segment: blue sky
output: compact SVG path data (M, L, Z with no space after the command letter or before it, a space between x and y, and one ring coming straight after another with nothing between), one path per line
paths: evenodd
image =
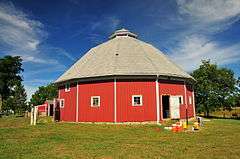
M45 85L55 80L88 50L93 47L107 40L108 36L117 29L125 28L137 34L141 40L151 43L166 54L186 71L190 72L199 66L201 59L209 59L223 67L231 68L235 73L237 78L240 74L240 0L151 0L146 1L138 0L119 0L85 0L67 0L57 1L51 0L31 1L17 0L15 1L0 1L0 56L9 55L20 55L23 59L23 66L25 70L23 74L25 87L29 97L36 90L38 86Z

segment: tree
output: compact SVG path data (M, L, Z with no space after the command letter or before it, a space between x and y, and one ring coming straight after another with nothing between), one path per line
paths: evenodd
M4 111L8 114L13 113L12 107L14 104L13 98L11 97L7 98L7 99L3 101L3 111Z
M16 112L20 114L21 114L27 110L28 109L27 106L26 102L27 98L27 95L25 90L22 84L19 82L16 86L14 90L14 92L13 99L15 104L14 107L14 112Z
M43 104L46 100L51 100L57 97L58 92L57 89L56 85L52 84L48 84L50 85L44 86L39 87L37 91L33 94L31 99L30 100L30 104L37 105Z
M220 78L218 78L218 83L217 81L218 86L219 98L221 104L220 106L225 110L231 110L233 106L235 106L236 93L238 92L237 85L237 81L234 77L234 72L231 70L224 68L222 68L218 70L218 73Z
M13 88L11 91L12 93L11 97L10 95L6 100L4 100L3 106L3 110L7 112L12 111L16 114L16 113L21 114L27 110L28 108L26 103L27 97L26 91L25 90L21 82L18 82Z
M13 87L15 86L17 82L21 82L22 81L21 72L23 72L22 65L22 60L20 56L16 56L14 57L10 56L6 56L2 58L0 58L0 111L1 113L2 105L3 101L8 99L12 94ZM7 101L3 102L6 103L6 102Z
M239 108L240 104L240 77L238 77L237 84L237 88L238 90L235 96L235 102L236 106L235 104L236 108L238 106Z
M214 111L217 109L222 108L226 110L230 110L235 103L235 97L236 93L238 90L236 86L237 82L238 81L234 78L234 74L232 70L225 68L218 68L216 64L212 64L211 65L210 60L203 60L202 63L199 68L194 71L193 71L192 75L196 80L197 81L195 85L196 99L197 110L200 112L204 112L205 116L209 116L210 111Z

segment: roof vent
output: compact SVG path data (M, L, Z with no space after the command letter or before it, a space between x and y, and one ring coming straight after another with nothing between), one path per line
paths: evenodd
M112 39L116 37L122 36L126 36L130 37L137 38L137 35L131 32L130 31L123 28L124 29L116 30L110 37L109 35L109 39Z

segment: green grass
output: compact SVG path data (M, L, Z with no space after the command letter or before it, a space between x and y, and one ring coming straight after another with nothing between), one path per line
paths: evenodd
M182 158L214 158L218 159L227 158L240 158L240 120L222 120L224 119L213 120L206 122L204 128L197 132L187 132L175 133L165 130L161 127L156 125L118 125L96 124L57 123L41 123L36 126L29 126L29 119L23 118L17 118L12 117L8 118L0 118L0 158L9 159L14 158L109 158Z

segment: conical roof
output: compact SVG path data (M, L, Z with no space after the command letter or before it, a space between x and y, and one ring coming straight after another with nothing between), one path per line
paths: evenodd
M98 77L120 75L158 75L174 77L188 78L192 78L192 77L175 64L164 55L161 51L149 44L137 39L137 34L132 33L125 29L121 29L116 31L110 36L108 41L97 46L91 49L81 58L69 69L55 81L56 83L74 79L93 77Z

